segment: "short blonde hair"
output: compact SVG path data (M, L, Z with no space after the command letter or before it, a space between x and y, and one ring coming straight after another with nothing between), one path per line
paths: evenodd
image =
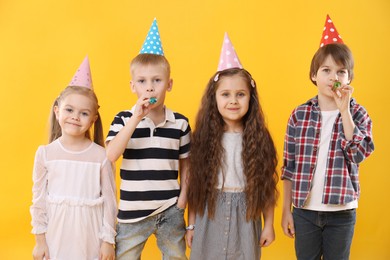
M133 76L134 69L138 66L153 65L161 66L166 70L168 78L170 78L170 65L168 61L165 57L165 56L160 55L152 54L143 53L145 54L138 54L131 62L130 67L130 71Z

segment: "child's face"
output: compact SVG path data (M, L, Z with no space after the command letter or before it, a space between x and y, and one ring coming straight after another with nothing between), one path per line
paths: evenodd
M166 70L163 66L159 65L139 65L133 69L132 74L131 88L133 92L137 94L138 98L148 99L153 98L158 99L154 107L163 105L164 103L166 92L171 90L173 82L172 79L169 79L168 74Z
M249 108L250 95L250 91L245 80L241 76L237 75L226 77L221 78L219 84L218 88L216 91L216 99L218 110L226 124L227 128L227 131L234 131L238 129L242 130L242 119L247 112Z
M317 71L316 75L312 76L312 80L315 81L318 88L319 95L329 97L333 97L332 88L335 81L341 82L341 86L348 85L349 83L349 77L348 70L341 65L336 63L333 58L329 55L322 64Z
M62 136L83 137L85 136L85 134L96 120L97 116L95 112L93 103L91 99L83 95L77 94L69 94L61 100L59 106L54 107L54 111L62 131Z

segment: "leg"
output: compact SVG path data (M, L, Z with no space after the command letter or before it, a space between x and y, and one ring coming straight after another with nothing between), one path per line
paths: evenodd
M318 225L319 220L317 211L306 210L294 208L293 211L293 215L295 230L295 247L296 255L298 260L320 260L322 253L322 229L320 225Z
M156 232L157 244L163 255L163 260L186 260L187 258L185 254L186 246L184 237L185 235L184 209L180 209L175 205L158 215L157 222L157 230Z
M324 236L324 260L349 260L350 249L354 232L354 228L356 220L356 209L348 210L334 212L329 212L327 219L328 220L323 232Z
M116 259L121 260L132 259L137 260L141 259L141 253L149 236L154 232L154 221L149 218L136 223L117 223L116 250Z

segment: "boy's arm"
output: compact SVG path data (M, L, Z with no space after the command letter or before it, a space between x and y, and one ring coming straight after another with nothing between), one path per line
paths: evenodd
M353 87L346 85L348 86L344 86L339 90L340 96L333 92L334 98L335 100L340 112L342 119L344 134L347 141L351 141L353 138L353 134L355 126L355 124L352 118L352 116L350 112L350 102L353 90Z
M108 158L111 162L115 163L124 152L129 141L137 126L144 116L148 114L151 108L151 106L148 99L144 99L144 97L140 97L138 100L133 114L122 129L118 133L111 141L107 142L106 152Z
M265 247L269 246L275 239L274 222L274 206L269 206L263 213L264 223L264 227L261 233L260 242L260 246Z
M294 224L294 223L291 211L292 201L292 182L289 180L284 179L283 182L283 199L282 220L282 228L285 235L291 238L293 238L295 233Z
M189 157L182 159L179 160L180 168L180 187L181 189L177 204L178 207L183 209L186 208L187 201L188 181L189 161Z
M127 122L126 124L111 141L108 142L107 145L106 149L107 157L111 162L115 163L123 153L125 150L128 143L138 124L141 120L142 118L143 117L139 118L133 115Z

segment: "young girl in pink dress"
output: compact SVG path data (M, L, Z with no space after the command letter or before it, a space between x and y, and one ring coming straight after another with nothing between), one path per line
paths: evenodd
M52 108L50 138L50 144L39 147L36 153L33 174L33 204L31 208L33 232L36 237L36 244L33 251L33 259L115 259L114 247L116 212L116 195L115 182L111 163L107 159L103 144L101 120L98 111L99 106L97 98L93 90L84 84L75 83L83 86L68 86L55 101ZM94 124L94 137L91 141L90 130Z

